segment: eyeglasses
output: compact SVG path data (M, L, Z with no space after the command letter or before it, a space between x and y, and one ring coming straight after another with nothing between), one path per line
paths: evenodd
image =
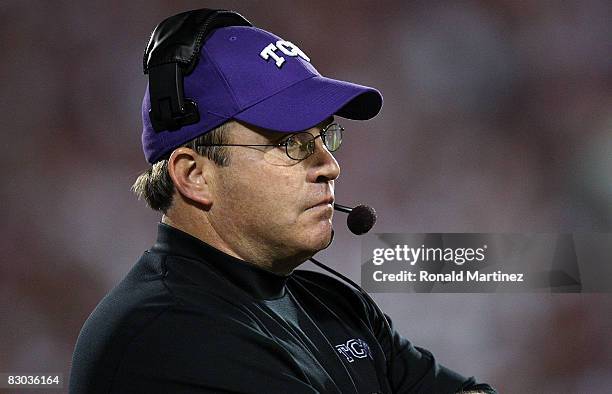
M326 148L331 152L338 150L342 142L344 128L337 123L331 123L322 129L319 135L314 136L308 132L299 132L291 134L282 141L276 144L200 144L197 146L231 146L254 147L260 146L285 147L285 151L288 157L294 160L304 160L315 152L315 139L321 137Z

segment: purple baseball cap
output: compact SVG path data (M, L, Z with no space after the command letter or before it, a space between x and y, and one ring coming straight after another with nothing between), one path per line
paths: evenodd
M149 117L150 103L149 86L146 90L142 105L143 130L142 137L143 148L147 161L152 164L163 158L176 148L232 119L238 120L255 126L280 132L299 132L315 126L332 115L357 120L367 120L377 115L382 106L382 96L379 91L373 88L321 76L311 63L307 55L295 45L259 28L243 26L230 26L214 30L204 44L196 68L184 80L185 97L195 101L201 118L197 123L186 125L177 130L156 132Z

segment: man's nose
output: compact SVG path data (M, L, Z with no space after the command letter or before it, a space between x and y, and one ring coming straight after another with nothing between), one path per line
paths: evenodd
M315 147L314 152L309 159L312 161L312 167L310 173L310 177L312 182L330 181L338 178L340 173L340 168L338 162L322 141L322 138L315 138Z

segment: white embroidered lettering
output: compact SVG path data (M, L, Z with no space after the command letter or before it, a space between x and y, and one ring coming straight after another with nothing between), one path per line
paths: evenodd
M349 339L346 343L335 345L336 350L343 355L344 355L348 362L354 362L354 357L359 359L368 357L373 360L373 356L369 345L364 340L360 339Z
M263 49L260 53L260 56L266 61L271 57L275 60L275 64L279 69L285 61L284 57L279 57L274 51L278 48L273 44L271 43Z
M267 61L271 58L273 58L277 67L280 68L285 62L285 58L278 55L275 51L279 50L287 56L294 57L300 57L306 61L310 62L310 58L301 50L294 44L288 41L278 40L276 43L276 45L272 43L268 44L260 53L260 57Z

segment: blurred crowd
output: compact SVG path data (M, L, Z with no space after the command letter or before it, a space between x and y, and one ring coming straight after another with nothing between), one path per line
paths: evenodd
M386 98L381 115L369 122L345 122L345 143L337 155L343 172L336 185L336 201L349 205L366 201L380 213L375 232L612 232L612 5L608 0L520 1L250 1L25 2L10 0L0 3L0 38L6 59L0 63L2 82L2 136L0 164L5 170L0 192L5 219L0 222L2 257L0 264L0 372L57 372L68 378L72 349L81 326L100 298L124 276L138 256L153 243L159 217L129 192L135 177L147 168L140 145L140 106L147 80L142 72L142 54L152 28L164 18L184 10L205 7L235 9L257 25L299 45L323 75L378 87ZM407 338L431 350L444 365L489 382L504 393L608 393L612 384L612 296L608 294L539 294L378 294L374 296ZM321 253L321 260L358 281L361 241L343 231L342 217L337 217L335 245Z

